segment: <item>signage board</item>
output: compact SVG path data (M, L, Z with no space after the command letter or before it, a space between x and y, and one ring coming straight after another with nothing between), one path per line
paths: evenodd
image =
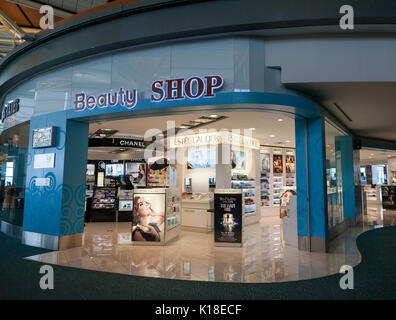
M146 145L144 140L131 139L111 138L90 138L89 141L88 146L91 147L121 147L138 148L143 149L147 146Z
M50 168L54 168L55 166L55 153L50 153L48 154L38 154L34 155L34 167L35 169Z
M0 113L0 119L2 123L6 120L5 119L18 112L20 108L20 103L19 105L20 99L14 99L16 100L12 100L2 106Z
M215 91L221 88L224 83L224 79L219 75L207 75L202 77L195 76L188 78L183 78L160 80L155 80L151 85L152 92L150 98L152 103L158 103L164 101L171 101L188 99L211 98L215 97ZM108 92L104 92L97 95L88 95L84 92L80 92L75 95L74 107L76 112L80 112L86 110L92 110L96 108L104 108L120 106L129 109L133 109L137 105L139 95L137 89L128 89L120 88L120 89Z
M216 245L242 246L243 209L243 199L241 190L229 189L216 189L214 196L214 240Z
M32 133L32 146L33 148L37 148L54 147L56 144L56 128L54 127L45 127L47 128L42 128L34 129Z
M38 187L49 187L50 185L50 178L36 178L35 181L35 186Z

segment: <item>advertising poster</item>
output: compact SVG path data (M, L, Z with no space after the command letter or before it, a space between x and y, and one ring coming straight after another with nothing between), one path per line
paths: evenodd
M139 163L129 162L125 164L125 176L134 187L146 187L146 178L147 172L145 163Z
M293 155L286 155L286 173L295 173L295 156Z
M215 168L215 161L216 157L214 148L206 148L204 149L192 149L188 150L187 163L187 168L190 169L198 169Z
M164 231L165 209L165 193L144 193L134 192L133 209L132 232L132 241L143 242L160 242L164 240Z
M106 176L114 177L116 176L120 176L124 174L124 167L123 163L116 163L114 164L106 164Z
M262 153L260 154L261 162L261 171L264 172L270 172L270 154L268 153Z
M282 218L288 216L289 216L289 210L288 206L290 202L290 198L293 196L296 196L296 191L289 189L291 190L287 190L284 192L283 193L280 198L280 218Z
M273 158L273 172L276 173L283 173L283 166L282 155L275 155L274 153Z
M215 243L242 244L242 193L231 194L233 193L215 193L214 198L214 229Z
M236 151L231 151L231 163L232 169L237 169L242 170L246 168L245 161L245 154L244 152Z

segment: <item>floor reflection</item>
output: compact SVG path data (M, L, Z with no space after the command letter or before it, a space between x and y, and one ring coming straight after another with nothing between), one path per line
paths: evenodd
M282 237L282 228L280 219L266 217L261 220L260 224L247 226L244 241L243 248L215 247L213 243L213 234L183 231L177 239L165 246L133 246L131 242L130 223L90 223L86 225L83 241L83 247L29 257L30 259L42 262L93 270L151 277L206 281L233 282L277 282L310 279L338 273L342 265L347 264L354 266L360 262L360 255L356 247L356 237L362 232L373 227L374 218L370 217L361 227L352 228L333 241L331 245L331 253L311 253L283 244ZM394 222L396 217L395 213L376 212L382 217L375 226Z

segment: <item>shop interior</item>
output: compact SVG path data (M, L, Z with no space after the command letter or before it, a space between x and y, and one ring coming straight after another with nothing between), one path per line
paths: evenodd
M143 239L137 234L135 240L133 231L125 240L136 244L149 242L163 245L176 238L183 232L183 237L199 232L213 234L214 194L215 189L241 189L243 196L243 227L276 221L277 228L283 224L280 215L282 204L281 195L287 191L296 193L294 119L279 114L246 112L222 112L216 113L154 117L142 119L128 119L91 123L89 129L89 143L86 178L85 221L86 227L93 228L101 222L114 222L132 224L132 229L143 228L133 215L134 210L140 210L137 206L146 206L153 216L160 212L164 212L164 216L157 219L156 226L160 226L161 239L150 241L151 235ZM297 224L283 228L293 235L288 243L297 246ZM148 149L156 143L163 143L165 149L157 148L154 156L147 156ZM230 157L229 164L218 164L221 157ZM219 142L231 139L227 146ZM226 139L222 134L225 130L229 134ZM151 141L150 136L155 136L155 142ZM277 240L284 241L284 235Z
M375 226L392 225L396 224L396 151L382 150L376 150L362 149L360 152L360 172L363 194L363 211L366 215L365 222L369 225Z

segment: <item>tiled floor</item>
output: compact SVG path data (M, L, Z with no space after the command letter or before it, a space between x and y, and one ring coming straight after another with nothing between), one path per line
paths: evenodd
M245 230L244 246L241 248L215 247L213 241L213 233L203 233L188 231L182 231L178 238L165 246L158 247L144 246L133 246L131 242L130 223L90 223L86 225L83 247L29 257L27 259L48 263L93 270L151 277L191 280L231 282L277 282L309 279L337 273L342 265L347 264L354 266L360 262L360 255L356 247L356 237L362 232L373 227L366 225L351 229L331 243L331 253L315 253L302 251L287 245L283 245L280 237L281 231L281 219L265 217L261 219L260 224L247 226Z

